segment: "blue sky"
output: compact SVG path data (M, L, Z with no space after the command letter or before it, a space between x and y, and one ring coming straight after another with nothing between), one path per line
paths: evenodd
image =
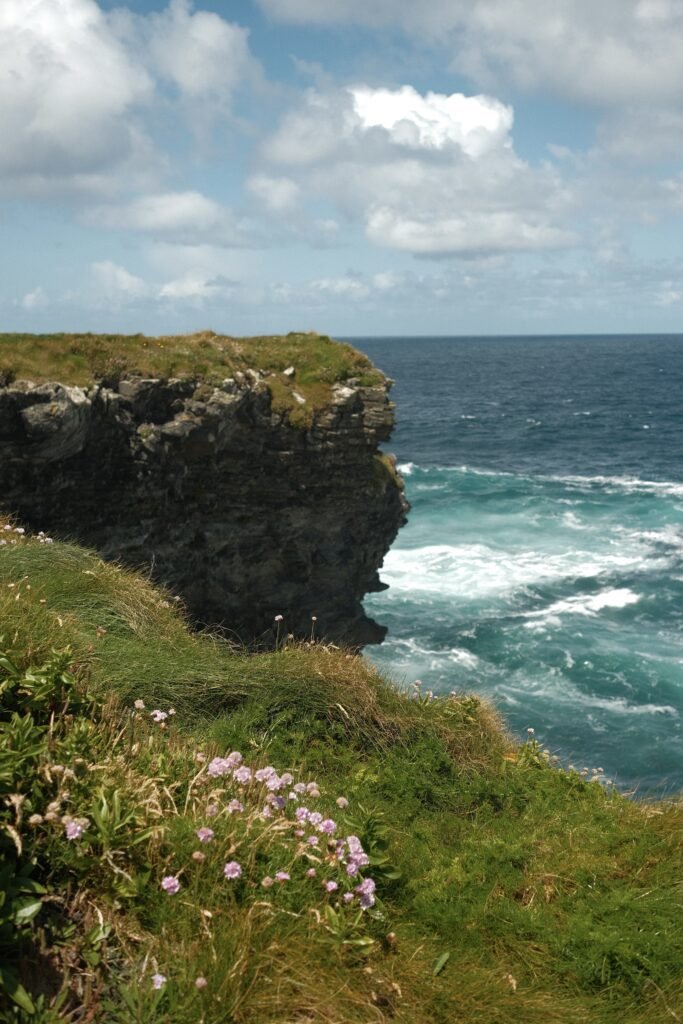
M208 328L234 334L313 329L335 335L632 332L680 332L683 307L683 4L678 0L432 0L428 6L399 0L165 0L2 0L0 6L0 229L2 233L1 330L63 330L181 332Z

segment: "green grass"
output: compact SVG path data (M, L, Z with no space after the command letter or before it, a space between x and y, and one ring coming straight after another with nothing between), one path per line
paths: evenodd
M403 695L362 659L321 643L299 644L251 657L217 637L189 632L176 601L142 579L72 545L44 544L4 531L17 544L0 547L0 633L21 673L68 645L75 675L93 694L91 710L71 719L53 714L49 742L23 794L25 849L47 890L44 905L21 942L24 987L44 998L32 1021L76 1019L86 1003L93 1020L254 1024L376 1022L492 1024L655 1024L683 1019L682 848L683 809L679 803L641 804L552 766L535 741L515 746L491 707L467 694L433 701ZM268 764L320 785L320 811L363 840L377 884L378 903L354 925L354 915L335 912L335 899L305 877L290 838L252 814L206 818L211 795L196 752L208 758L238 749L254 768ZM58 759L75 772L64 807L93 821L104 794L110 809L114 790L129 818L106 853L99 829L80 845L65 841L60 823L29 832L25 820L66 785L52 767ZM242 862L245 878L231 887L222 877L222 864L232 857ZM258 882L286 865L292 881L266 890ZM172 897L160 891L161 877L179 872L183 889ZM149 708L177 709L162 729L148 718ZM216 841L200 848L194 829L211 824ZM158 993L150 982L156 969L169 979ZM333 803L340 794L351 804L343 813ZM133 700L144 699L148 711L134 713ZM5 1010L7 1020L23 1020L22 1011ZM209 983L200 993L193 983L199 974ZM200 866L191 857L198 850L208 857Z
M25 379L37 382L51 381L84 386L99 381L114 382L124 376L200 378L215 383L249 369L257 369L265 375L264 385L271 391L274 410L288 411L292 421L307 426L314 412L327 404L333 384L355 378L365 385L379 385L384 379L367 357L346 343L337 343L317 333L291 333L285 336L232 338L205 331L190 335L162 337L82 334L0 334L0 384ZM282 372L291 366L295 368L294 378ZM297 401L295 392L305 399L304 406Z

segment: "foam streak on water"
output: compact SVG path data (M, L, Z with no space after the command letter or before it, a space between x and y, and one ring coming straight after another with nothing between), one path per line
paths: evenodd
M368 612L390 627L388 641L369 655L407 683L417 678L434 691L470 690L492 697L520 737L529 725L567 763L603 767L622 787L669 793L683 788L683 421L669 378L683 382L683 339L621 342L617 339L581 340L571 349L569 339L504 339L473 342L407 340L362 345L395 380L399 423L396 448L413 510L380 574L390 589L366 601ZM615 394L615 365L624 377Z

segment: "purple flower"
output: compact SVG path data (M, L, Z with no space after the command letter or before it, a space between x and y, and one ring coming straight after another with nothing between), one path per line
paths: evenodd
M266 787L271 791L276 791L282 788L284 784L281 778L275 772L269 776L266 781Z
M293 786L293 791L298 794L306 793L306 785L300 782Z
M306 877L311 879L316 877L317 876L317 872L315 868L309 868L306 872Z
M314 835L310 835L306 840L307 844L314 847L318 846L318 841L319 843L318 837Z
M164 722L168 716L167 713L158 709L156 709L149 713L150 715L155 722L158 723Z
M84 818L77 818L65 817L63 821L65 828L65 832L67 840L76 840L80 838L88 827L89 823L88 819Z
M283 883L290 880L290 874L284 871L278 871L275 875L275 880L281 883Z
M213 803L207 806L206 811L206 815L210 817L216 816L219 812L219 808L217 804Z
M263 817L268 818L272 817L272 810L270 805L266 804L263 808L261 813Z
M352 855L359 855L363 853L363 848L361 842L357 836L352 835L347 837L347 843L349 851Z
M343 899L344 903L348 904L354 900L354 896L353 893L348 892L343 895Z
M238 879L242 873L241 865L236 861L229 861L224 866L223 873L225 878L231 880Z
M376 888L375 882L370 878L366 878L357 886L355 890L360 896L360 904L363 909L368 909L375 904L375 899L374 893Z
M196 989L200 991L206 988L208 984L207 980L203 976L199 975L195 980L195 985Z
M179 880L174 876L165 876L162 880L161 887L167 894L172 895L177 893L180 888Z
M251 769L245 766L243 766L236 769L233 773L233 777L239 784L246 784L251 780L252 774Z
M237 751L232 751L225 760L230 768L234 768L239 766L243 761L243 757L241 753Z
M227 809L230 814L236 812L240 812L244 810L244 806L238 799L233 799L228 802Z
M310 781L306 786L306 788L307 792L311 793L319 788L317 782L314 781Z
M211 841L214 837L214 831L210 828L206 827L202 827L196 831L195 835L196 834L201 843L207 843Z
M302 822L306 821L310 815L309 809L303 806L298 806L295 812L295 816L297 821Z
M166 982L166 978L163 974L159 973L155 973L152 977L152 987L156 990L160 990Z
M335 892L338 888L338 882L331 880L324 882L324 887L328 893Z
M280 778L281 781L284 786L288 786L292 784L293 780L293 776L289 773L285 771Z
M219 757L214 757L208 766L207 771L210 776L215 778L226 774L230 771L232 766L229 764L227 759Z
M319 831L325 834L330 835L335 832L337 826L335 822L331 819L325 819L320 822Z
M322 822L323 818L322 814L318 812L313 812L309 814L308 819L311 825L316 826Z
M256 780L260 782L264 782L270 778L271 776L276 775L275 769L271 766L267 766L257 770L254 776Z

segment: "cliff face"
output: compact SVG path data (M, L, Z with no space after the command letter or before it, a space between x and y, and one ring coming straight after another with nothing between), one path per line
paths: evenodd
M387 382L367 388L353 380L333 386L327 406L315 413L309 427L291 425L287 411L273 411L267 376L248 370L213 386L196 379L124 379L110 386L72 387L56 383L18 382L0 389L0 506L31 528L74 539L128 565L150 567L152 576L181 596L197 622L223 625L244 640L272 636L274 616L284 615L283 628L298 635L309 635L314 614L316 635L357 645L380 642L386 630L364 615L361 602L365 594L382 588L377 571L408 510L400 482L387 457L378 455L378 444L388 439L394 422Z

